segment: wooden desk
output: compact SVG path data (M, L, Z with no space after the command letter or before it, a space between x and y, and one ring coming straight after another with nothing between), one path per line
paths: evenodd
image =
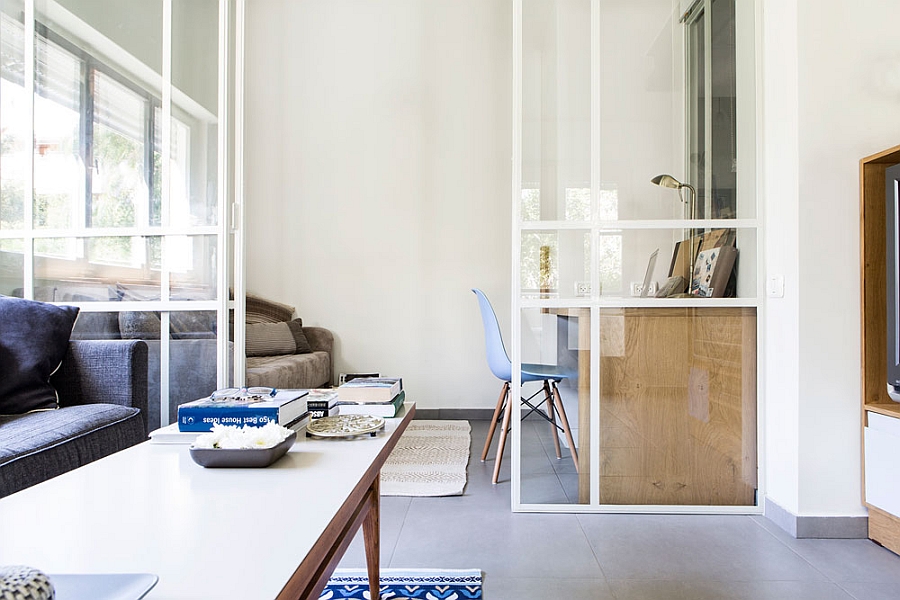
M756 386L756 309L739 307L649 308L603 308L600 312L600 405L592 407L590 369L592 358L589 308L550 309L560 317L577 319L579 491L579 503L590 503L590 472L592 460L599 462L600 504L655 505L754 505L757 485ZM591 411L600 411L600 453L594 458L589 451Z
M159 582L148 597L155 599L298 599L317 598L360 525L363 529L371 584L377 598L379 559L379 470L416 412L414 403L407 403L403 415L387 420L384 434L350 440L310 440L301 434L292 449L272 466L262 469L204 469L192 461L186 445L141 444L0 500L0 564L25 564L50 573L106 573L149 572L159 575Z

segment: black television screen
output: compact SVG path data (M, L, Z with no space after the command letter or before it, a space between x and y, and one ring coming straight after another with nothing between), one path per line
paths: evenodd
M886 271L887 345L887 394L894 400L900 402L900 311L900 261L900 164L886 168L886 211L885 215L886 231Z

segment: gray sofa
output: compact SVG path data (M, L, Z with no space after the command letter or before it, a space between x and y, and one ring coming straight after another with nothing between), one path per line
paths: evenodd
M251 386L266 386L287 389L294 389L330 387L332 383L333 334L327 329L319 327L302 327L312 351L311 353L268 356L247 356L246 361L246 385Z
M332 380L333 335L329 330L318 327L302 327L313 352L302 354L290 354L270 356L251 356L246 358L246 385L251 386L266 386L280 388L311 388L330 387ZM197 331L169 341L169 422L176 422L178 405L207 396L217 388L217 342L214 331ZM160 426L160 339L143 339L148 348L147 415L149 430L153 431ZM111 318L105 313L83 313L75 325L72 339L90 339L101 336L107 339L116 339L122 336L118 325L125 317ZM130 331L127 335L140 335L140 332ZM105 321L101 328L96 322Z
M147 438L147 344L138 340L117 340L113 341L71 341L61 367L50 379L59 396L59 409L0 417L0 498L141 442Z
M168 422L176 422L178 405L207 396L217 389L217 325L215 311L183 311L170 313L169 370L168 386L169 412ZM147 346L147 408L144 414L151 432L161 425L160 322L158 313L151 311L91 312L81 311L71 334L71 340L143 340ZM301 327L312 352L263 356L247 356L246 361L246 385L282 388L319 388L332 386L333 335L329 330L319 327ZM47 302L63 302L118 301L156 299L158 292L154 287L120 284L75 285L66 284L35 289L35 299ZM251 294L246 295L246 325L292 321L295 311L294 307ZM16 289L12 295L22 297L23 289ZM203 297L186 294L187 299Z
M246 357L246 386L262 386L286 389L331 387L332 378L333 335L328 329L317 327L302 327L309 342L312 353ZM169 422L176 422L178 405L207 396L216 389L216 340L212 339L170 340ZM159 427L160 387L160 340L145 340L149 349L148 390L149 415L151 431Z

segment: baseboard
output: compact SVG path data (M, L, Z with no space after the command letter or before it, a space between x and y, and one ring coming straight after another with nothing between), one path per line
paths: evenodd
M485 408L481 409L477 408L465 409L456 408L444 409L426 409L417 407L415 418L425 420L491 420L494 410Z
M868 518L863 516L856 517L852 516L800 516L796 515L767 498L765 502L765 517L773 522L792 536L799 539L809 538L826 539L864 539L868 537Z

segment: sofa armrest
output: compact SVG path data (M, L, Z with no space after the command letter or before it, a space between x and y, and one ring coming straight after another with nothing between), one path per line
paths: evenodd
M313 351L323 351L332 354L334 341L333 335L331 331L327 329L319 327L301 327Z
M141 340L81 340L70 341L67 353L60 367L51 379L51 383L58 392L60 407L98 403L116 404L140 409L146 432L147 424L147 381L148 351L147 344Z

